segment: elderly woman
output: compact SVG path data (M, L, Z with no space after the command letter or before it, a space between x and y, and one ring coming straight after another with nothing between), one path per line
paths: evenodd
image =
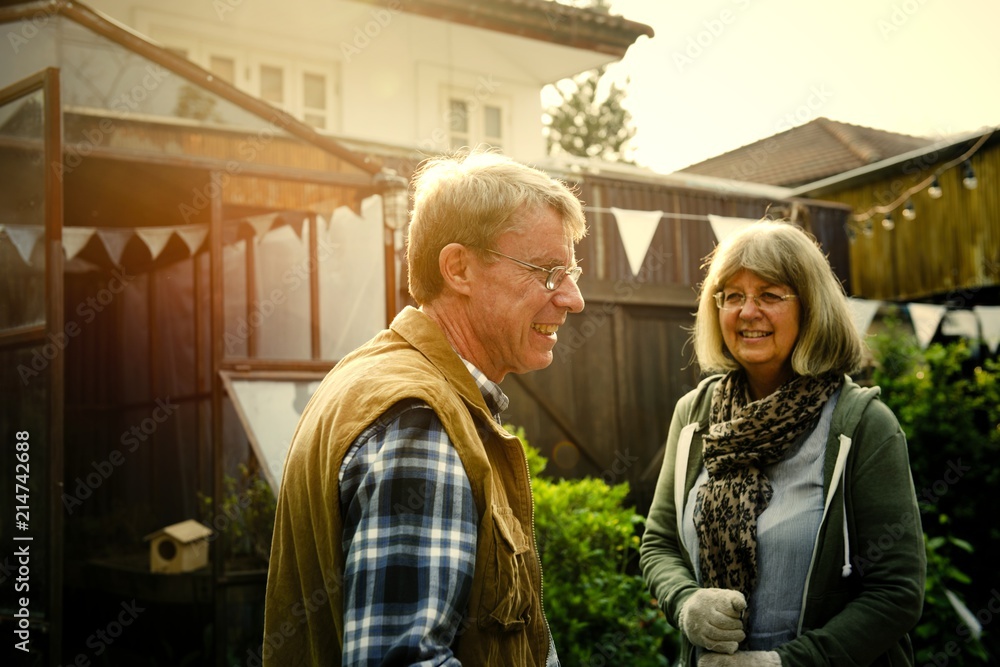
M682 664L701 666L906 665L914 662L907 632L921 616L926 556L904 435L891 411L878 398L879 388L861 388L845 375L862 365L864 343L853 325L844 291L815 241L795 225L762 220L727 238L714 250L702 289L693 333L694 349L702 371L716 372L678 402L671 421L665 457L643 537L640 562L647 585L683 637Z

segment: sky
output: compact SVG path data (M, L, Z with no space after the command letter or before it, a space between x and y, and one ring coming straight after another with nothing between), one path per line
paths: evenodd
M821 117L883 130L938 139L1000 124L1000 0L612 0L612 12L652 26L655 38L640 37L620 62L609 67L609 74L621 83L628 77L626 108L631 112L636 129L634 160L657 171L670 172Z

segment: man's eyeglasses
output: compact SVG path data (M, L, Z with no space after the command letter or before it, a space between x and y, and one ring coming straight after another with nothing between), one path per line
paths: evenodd
M758 309L765 310L772 309L791 299L798 298L795 294L780 295L770 292L766 292L756 295L749 295L739 292L720 292L713 294L717 305L720 310L741 310L745 305L747 298L752 299Z
M489 253L503 257L527 268L545 273L547 277L544 283L547 290L552 291L556 290L567 276L575 283L578 281L582 273L582 268L578 266L569 267L561 266L557 266L550 269L531 264L491 249L485 249Z

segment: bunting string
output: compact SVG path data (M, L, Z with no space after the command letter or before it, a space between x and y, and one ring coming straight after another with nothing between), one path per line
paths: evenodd
M204 244L209 234L209 224L191 224L187 225L148 227L64 227L62 243L66 261L73 261L95 236L99 239L110 261L119 265L126 247L134 236L144 244L153 260L157 259L174 236L183 242L191 255L197 254ZM290 225L300 237L302 226L308 216L318 214L297 213L292 217L286 212L247 217L223 221L225 226L242 225L247 235L259 239L283 224ZM0 238L6 238L15 248L25 264L31 265L32 253L44 233L44 226L6 223L0 225Z

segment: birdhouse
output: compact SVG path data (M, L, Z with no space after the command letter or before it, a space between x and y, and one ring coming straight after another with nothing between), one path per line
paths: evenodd
M179 573L192 571L207 565L209 544L207 539L213 531L195 520L188 520L168 526L148 535L144 539L150 542L150 571L161 573Z

